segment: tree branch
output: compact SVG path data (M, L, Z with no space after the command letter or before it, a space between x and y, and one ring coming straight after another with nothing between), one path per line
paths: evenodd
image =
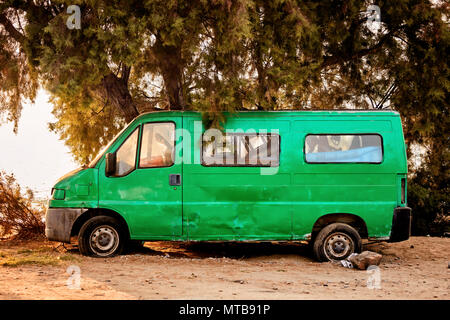
M5 29L11 37L15 39L16 41L22 44L25 42L26 38L23 34L18 31L4 13L0 13L0 23Z
M384 44L387 40L391 38L396 30L393 30L382 37L378 43L373 46L369 48L363 49L354 54L350 56L340 56L342 55L336 56L337 55L329 56L324 56L323 58L323 62L321 67L324 68L344 62L350 61L365 56L374 52L380 49Z

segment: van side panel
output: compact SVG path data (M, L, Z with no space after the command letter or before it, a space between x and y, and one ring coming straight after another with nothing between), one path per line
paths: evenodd
M248 129L265 130L269 133L271 129L278 129L281 137L280 142L280 165L277 174L273 175L261 174L261 167L210 167L200 164L201 158L197 158L195 163L185 161L183 168L184 183L183 204L183 221L188 238L192 240L215 240L292 239L292 205L285 195L289 192L291 175L287 166L288 158L289 141L287 137L290 130L290 121L288 117L281 118L267 117L256 115L237 116L228 118L224 129L242 129L245 133ZM201 136L193 137L194 125L201 126L201 118L193 116L184 118L185 127L192 134L192 155L201 156Z
M345 113L334 112L321 114L242 113L228 117L224 129L279 129L280 137L280 164L276 173L271 175L261 175L261 168L243 167L206 167L200 164L201 145L200 136L194 137L194 124L201 125L201 119L199 115L192 114L184 117L184 128L190 132L192 141L189 153L191 159L185 162L183 168L184 187L183 198L183 235L190 240L295 240L308 239L317 220L324 215L339 213L355 215L363 219L367 227L369 237L386 238L390 235L394 208L399 206L399 176L406 175L406 162L403 138L399 116L392 113L384 115L376 114L357 115ZM384 154L382 164L362 163L315 164L305 162L303 151L306 134L366 134L375 133L382 136Z

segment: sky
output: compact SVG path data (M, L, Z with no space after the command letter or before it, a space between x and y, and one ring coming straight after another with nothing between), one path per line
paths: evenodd
M69 148L65 146L63 141L59 140L58 135L48 130L48 123L55 121L55 117L51 114L52 106L48 101L49 97L45 91L40 90L34 103L25 103L22 111L17 136L13 131L13 123L7 123L0 124L0 169L9 174L13 173L19 183L23 188L28 187L34 191L37 198L45 198L50 196L51 189L57 179L70 171L80 166L73 161Z

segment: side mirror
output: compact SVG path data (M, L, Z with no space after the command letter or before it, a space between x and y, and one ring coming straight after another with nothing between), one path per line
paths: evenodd
M116 169L116 153L107 153L106 156L105 161L106 159L105 170L105 174L107 177L115 175Z

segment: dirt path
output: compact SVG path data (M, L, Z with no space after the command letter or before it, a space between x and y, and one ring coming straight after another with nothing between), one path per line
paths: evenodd
M364 248L384 254L379 270L380 288L369 289L366 283L372 274L327 263L317 263L309 256L305 247L292 244L235 244L194 243L190 244L162 242L148 243L138 252L108 259L82 257L75 249L66 250L54 243L42 242L22 242L0 241L0 299L445 299L450 300L450 270L448 264L450 260L450 238L415 237L406 242L367 244ZM66 270L72 265L80 268L80 288L76 288L77 274L70 277ZM68 278L74 289L67 286Z

